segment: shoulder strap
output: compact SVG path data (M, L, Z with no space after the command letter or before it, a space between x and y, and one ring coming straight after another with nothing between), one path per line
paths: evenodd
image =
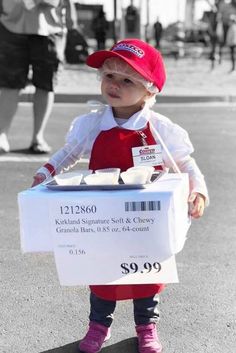
M167 155L170 160L172 164L173 169L176 173L181 174L181 172L179 168L176 163L167 147L159 133L150 121L149 120L150 127L154 135L160 142Z

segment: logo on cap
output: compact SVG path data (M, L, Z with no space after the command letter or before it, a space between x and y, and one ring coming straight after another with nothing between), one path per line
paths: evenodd
M144 51L138 47L134 45L126 43L118 43L117 46L116 44L112 50L113 51L127 51L131 52L138 57L141 58L145 55Z

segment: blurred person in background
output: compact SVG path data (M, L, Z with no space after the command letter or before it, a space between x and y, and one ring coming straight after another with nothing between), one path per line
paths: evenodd
M211 51L210 56L212 70L215 66L216 59L221 65L223 54L223 49L226 44L227 34L229 29L230 21L230 15L236 15L236 0L227 1L223 0L216 0L212 6L212 10L208 19L209 25L209 31L211 47Z
M95 17L92 22L92 26L91 28L94 33L95 38L97 42L97 50L101 50L105 49L106 45L106 42L107 32L109 28L109 24L107 20L106 19L105 13L102 8Z
M222 60L223 49L224 43L224 30L221 13L216 10L218 9L214 9L211 14L209 18L209 23L208 32L210 37L211 51L210 56L211 64L211 68L214 69L216 60L218 60L219 64L221 64Z
M160 47L160 43L162 36L163 32L163 28L161 23L158 17L157 18L157 19L155 23L154 24L154 37L156 44L156 48L159 49Z
M184 24L181 22L177 22L176 24L175 31L173 35L173 45L172 52L175 59L176 60L180 59L178 58L183 58L185 55L185 49L184 45L185 39L185 31Z
M226 40L226 44L229 46L230 50L231 63L232 65L230 72L234 72L235 70L236 51L236 15L231 14L230 19L229 29L228 30Z
M236 15L236 0L227 1L223 0L218 0L217 4L218 10L218 11L221 15L222 19L223 27L224 34L223 43L226 44L226 40L227 34L229 28L230 20L230 16L232 15Z
M64 59L64 52L66 31L66 27L70 29L77 27L76 11L72 0L0 0L0 153L5 153L10 151L10 147L8 139L8 134L10 126L17 109L20 90L26 86L28 78L29 72L32 68L32 83L35 87L33 103L33 108L34 122L32 139L29 151L36 154L49 153L51 149L44 138L44 131L54 103L54 86L59 65Z

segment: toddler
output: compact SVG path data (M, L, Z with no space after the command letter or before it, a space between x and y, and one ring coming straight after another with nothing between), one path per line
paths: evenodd
M117 43L109 50L101 50L90 55L87 60L88 66L98 69L101 79L101 93L107 104L100 109L78 117L73 121L67 136L65 146L55 153L45 165L39 169L34 177L33 187L49 177L62 172L76 164L82 156L87 156L89 160L89 169L93 170L111 167L117 167L124 171L133 166L133 147L144 146L160 146L162 150L159 165L155 165L155 169L166 170L172 167L172 163L169 152L180 171L189 174L190 188L189 203L191 204L190 213L193 218L202 217L208 198L207 190L204 178L191 154L194 150L186 131L162 115L150 109L158 92L162 90L166 77L163 59L159 51L150 45L138 39L125 39ZM108 285L91 286L89 326L88 332L78 345L81 352L95 353L100 351L104 342L109 339L111 333L110 328L112 322L117 300L133 299L134 319L138 340L139 353L159 353L163 350L157 334L157 325L159 317L158 306L158 295L164 288L163 284L143 284L141 285ZM167 148L162 148L163 142Z

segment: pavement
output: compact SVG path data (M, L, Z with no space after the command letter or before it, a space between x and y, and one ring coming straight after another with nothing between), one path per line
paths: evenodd
M157 98L157 102L164 103L175 102L173 103L202 102L236 102L236 71L230 72L231 65L229 59L225 58L220 66L218 63L212 71L211 66L211 62L205 57L196 58L192 57L182 58L176 61L175 59L168 56L165 59L167 75L166 85L161 93ZM55 90L56 94L55 101L65 103L84 103L89 100L101 100L99 84L97 77L96 70L90 68L83 64L79 64L75 65L65 64L64 69L60 72L57 85ZM26 102L32 101L32 94L35 88L29 85L22 93L21 97L21 101Z
M211 199L211 204L204 217L192 224L184 251L177 256L180 285L169 285L161 297L161 320L159 329L165 352L172 353L235 353L236 305L235 279L235 210L232 206L235 201L236 194L233 175L236 165L236 158L226 162L226 157L233 156L236 148L235 130L235 104L229 104L236 101L236 73L230 74L230 62L226 59L212 71L206 58L185 58L178 61L166 57L167 81L165 88L158 98L159 103L218 102L223 104L198 104L194 105L164 104L154 107L161 113L169 117L188 130L196 150L195 157L206 178ZM0 352L5 353L78 353L77 344L86 332L89 310L88 287L61 287L58 282L54 260L52 254L22 254L20 250L19 217L17 203L17 193L29 187L35 170L43 163L47 156L28 156L24 147L29 145L32 132L32 113L30 104L20 104L17 116L13 121L9 137L13 151L7 156L0 157L1 169L0 178L1 194L0 221L1 225L0 268L1 287L0 304L1 309L0 332ZM66 65L60 76L56 91L56 102L69 103L83 103L90 99L100 99L99 84L94 71L84 65ZM137 353L137 344L135 336L131 302L118 302L111 339L101 351L105 353ZM63 142L65 133L71 121L76 115L84 113L87 109L86 104L55 104L46 131L46 137L55 152ZM22 93L21 102L32 102L33 87L29 86Z
M160 113L169 117L188 131L196 150L194 156L206 177L211 203L203 218L192 223L184 250L176 256L180 283L167 286L161 297L160 311L161 315L159 330L165 353L235 353L236 303L235 268L236 268L235 206L236 193L234 172L236 168L236 159L232 157L236 149L236 122L235 118L236 104L221 103L219 104L162 104L153 106ZM53 257L51 253L31 254L22 254L20 248L19 217L17 202L17 193L29 187L36 169L43 163L43 156L37 157L23 153L21 149L29 145L32 132L32 117L31 104L20 104L16 117L13 121L9 136L12 147L16 150L0 162L0 192L1 196L0 211L0 276L1 280L0 293L0 353L79 353L76 346L87 330L89 307L89 293L87 287L64 287L59 284ZM120 301L117 306L111 338L101 352L106 353L138 353L135 334L131 301ZM46 131L46 139L52 146L54 152L64 142L65 132L74 116L87 112L87 104L55 104ZM40 213L37 227L41 226Z

